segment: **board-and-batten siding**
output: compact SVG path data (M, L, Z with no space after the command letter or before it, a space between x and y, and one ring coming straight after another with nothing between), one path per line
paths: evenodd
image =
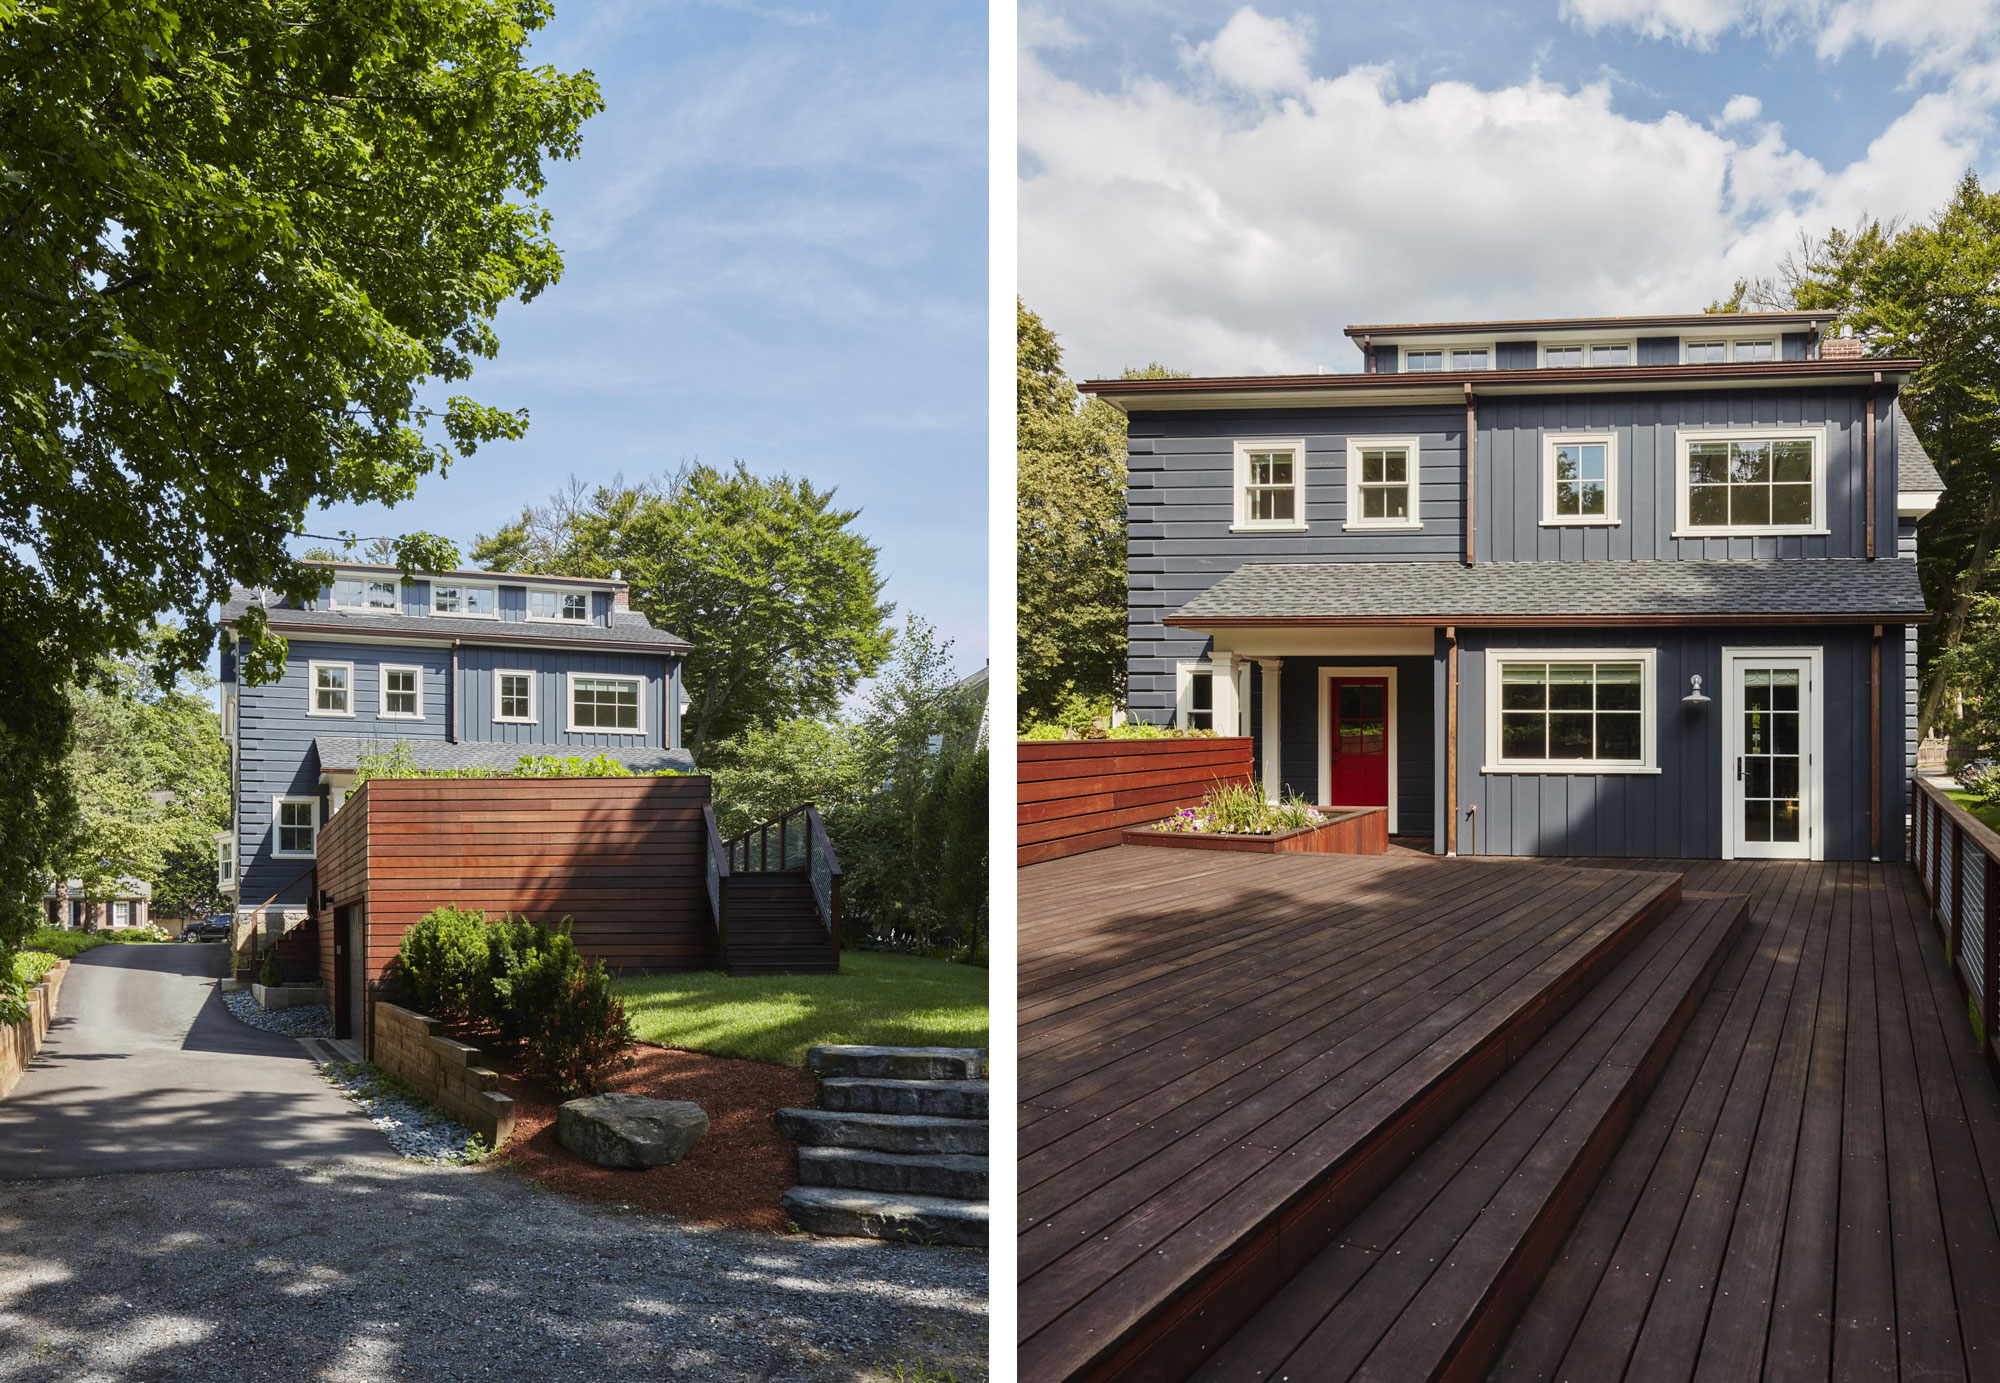
M1775 627L1718 630L1468 631L1462 636L1460 659L1460 810L1476 804L1476 851L1488 855L1718 858L1723 849L1723 708L1721 650L1725 647L1823 647L1825 856L1830 859L1868 859L1869 629L1807 629ZM1657 774L1488 774L1486 661L1489 650L1545 647L1657 648ZM1900 860L1907 782L1900 774L1907 752L1896 741L1904 719L1904 659L1898 656L1901 625L1885 629L1882 668L1881 858ZM1683 704L1693 674L1701 675L1710 704L1698 707ZM1473 826L1460 816L1460 850L1474 850Z
M674 709L666 698L671 689L661 656L588 651L554 651L485 647L461 647L462 738L472 741L607 749L620 747L661 746L664 742L663 710L670 714ZM639 676L642 680L641 735L565 730L568 718L568 684L570 675ZM533 673L535 681L537 724L531 725L497 721L496 672L503 669Z
M1681 355L1681 336L1655 336L1635 338L1636 365L1647 366L1679 364ZM1539 341L1498 341L1494 346L1494 368L1505 370L1538 368L1540 361ZM1780 336L1780 358L1787 361L1810 359L1809 336L1805 333L1785 333ZM1393 345L1370 345L1369 350L1378 373L1397 373L1400 369L1400 347ZM1614 329L1604 332L1604 340L1617 340L1620 334ZM1479 338L1475 331L1459 340L1476 343ZM1691 340L1702 335L1699 331L1689 330L1686 334Z
M1396 781L1398 834L1421 837L1431 834L1436 806L1432 659L1394 656L1323 658L1287 656L1280 671L1280 767L1283 794L1319 802L1319 687L1322 669L1395 667L1398 695L1395 706L1396 757L1391 769ZM1253 670L1251 724L1260 773L1262 763L1263 677Z

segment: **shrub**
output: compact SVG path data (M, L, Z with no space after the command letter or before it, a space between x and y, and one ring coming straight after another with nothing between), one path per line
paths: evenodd
M266 952L259 974L259 984L268 987L275 987L283 985L285 978L285 972L275 947Z
M488 943L485 913L477 910L464 910L449 905L433 910L405 932L399 952L398 968L416 1006L430 1014L447 1019L464 1020L483 1016L487 1007Z
M488 963L483 1012L505 1041L528 1041L542 1016L558 1002L564 979L583 962L568 931L569 919L565 918L553 932L544 924L505 918L488 927Z
M25 986L31 987L39 983L59 962L59 957L46 951L19 951L14 958L14 973Z
M25 945L33 949L50 953L65 959L72 959L81 952L109 943L108 938L87 933L44 927L33 932L26 940Z
M600 961L579 961L556 981L554 1003L537 1013L538 1022L527 1043L526 1058L529 1069L551 1082L564 1097L590 1093L633 1040L630 1022L621 1000L612 992L610 976Z

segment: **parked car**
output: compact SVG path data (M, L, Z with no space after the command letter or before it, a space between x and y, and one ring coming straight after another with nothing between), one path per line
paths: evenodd
M230 918L228 914L212 914L198 921L187 924L183 929L182 940L205 942L227 940L230 932Z

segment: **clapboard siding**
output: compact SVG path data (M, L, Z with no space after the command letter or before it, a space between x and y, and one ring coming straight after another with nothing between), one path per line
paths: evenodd
M568 918L579 950L617 969L687 969L716 964L715 934L705 887L705 833L701 808L710 798L710 779L689 777L625 779L375 780L363 786L347 802L326 832L319 885L331 898L322 912L322 970L330 979L332 909L356 905L364 908L367 993L373 1004L409 927L435 908L448 904L556 924Z

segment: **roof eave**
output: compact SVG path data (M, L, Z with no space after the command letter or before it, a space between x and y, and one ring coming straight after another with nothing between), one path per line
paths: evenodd
M663 654L691 652L693 645L683 641L642 641L592 638L564 639L494 633L490 625L463 633L430 629L395 631L339 625L319 625L290 622L268 624L272 631L286 636L314 634L356 639L416 640L442 644L454 642L497 643L553 649L584 649ZM234 632L237 617L225 617L219 621L222 628Z
M1583 615L1482 613L1414 615L1302 615L1230 616L1172 615L1162 621L1166 626L1196 630L1266 627L1422 627L1435 628L1564 627L1686 625L1854 625L1911 623L1929 618L1927 610L1832 612L1825 611L1698 613L1658 612L1614 613L1595 612Z
M1823 310L1798 310L1766 313L1700 313L1618 317L1412 323L1354 324L1343 329L1348 338L1471 335L1501 335L1546 331L1611 333L1704 326L1781 325L1815 326L1834 320L1839 313Z

